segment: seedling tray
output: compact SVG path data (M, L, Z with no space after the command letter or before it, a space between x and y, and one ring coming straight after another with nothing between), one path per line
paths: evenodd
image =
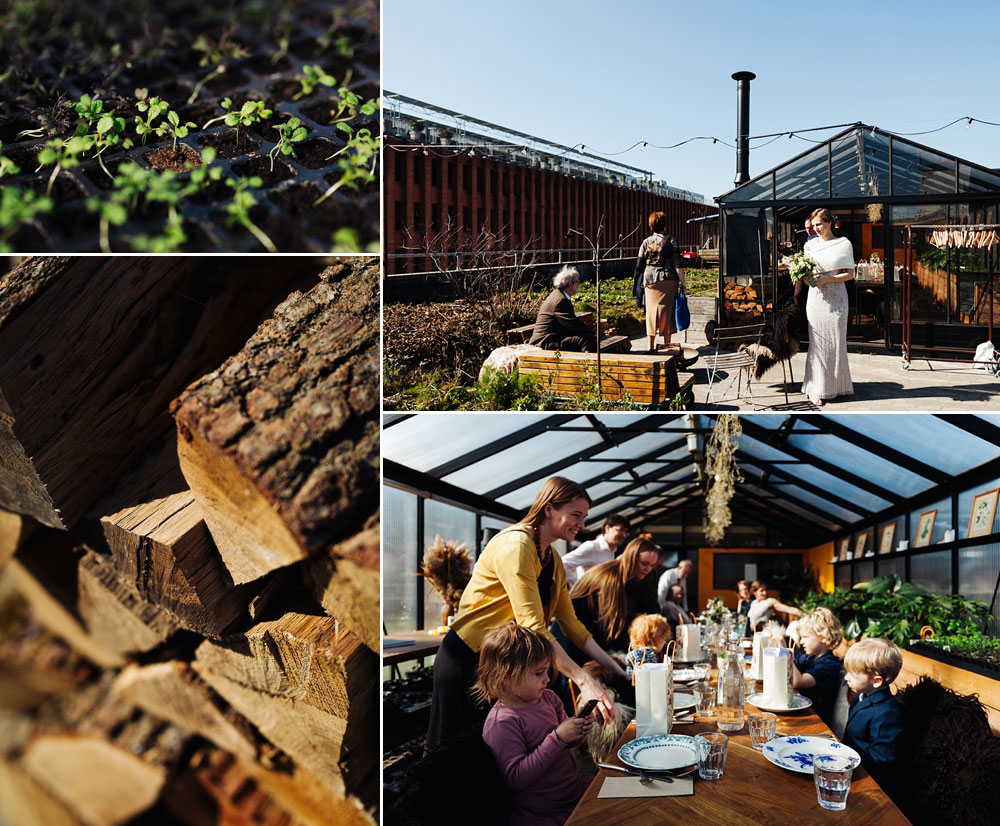
M339 165L349 134L334 124L341 85L365 101L379 98L378 8L371 0L346 6L313 0L236 0L196 3L185 0L106 0L53 4L53 0L35 0L39 11L61 7L65 16L48 32L36 29L14 44L12 14L0 12L0 65L14 68L0 76L0 153L21 169L0 178L0 188L12 187L44 196L55 165L38 168L38 155L48 141L71 137L80 119L57 105L99 95L107 111L125 117L133 148L110 147L100 156L112 176L127 161L146 169L173 168L181 185L190 180L190 166L200 166L203 149L213 146L221 178L182 198L176 205L185 239L176 252L265 252L265 246L249 228L227 220L235 191L224 183L228 179L260 177L261 186L248 189L257 203L248 210L251 221L282 252L361 251L379 243L379 197L377 180L339 189L319 204L315 202L344 176ZM51 186L52 210L18 222L0 223L0 238L11 252L123 252L141 249L141 237L163 234L169 207L144 201L130 207L126 223L109 227L102 245L99 214L87 208L96 198L105 202L116 185L91 153L84 153L80 165L59 171ZM170 104L181 122L196 125L175 143L184 160L174 157L174 139L149 133L144 146L133 128L139 89ZM273 113L269 120L235 129L213 119L226 115L221 102L228 97L236 111L245 101L262 101ZM238 45L245 54L223 59L225 70L204 81L219 64L199 65L207 51L195 48L199 38ZM293 145L295 157L276 151L273 166L268 155L279 143L273 124L286 122L297 117L308 134ZM319 66L337 82L300 93L307 66ZM378 110L370 114L358 112L346 123L354 133L363 128L379 136ZM47 126L44 136L23 134Z

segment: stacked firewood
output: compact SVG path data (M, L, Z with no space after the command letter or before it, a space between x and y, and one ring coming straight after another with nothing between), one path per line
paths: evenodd
M0 823L104 826L136 821L211 824L369 824L377 819L379 748L378 716L379 560L378 525L379 380L377 267L371 259L347 259L331 264L308 258L79 257L26 259L0 279Z
M742 285L732 282L726 282L724 286L724 308L727 321L733 325L739 325L755 323L762 320L761 304L758 292L754 287Z

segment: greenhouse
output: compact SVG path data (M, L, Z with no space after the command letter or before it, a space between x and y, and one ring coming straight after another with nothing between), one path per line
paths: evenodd
M433 775L433 756L420 757L437 733L431 673L452 639L467 638L486 569L495 566L513 523L532 524L531 514L555 477L573 480L586 495L579 533L564 533L551 544L565 571L576 616L612 659L635 648L634 631L608 630L615 610L587 612L588 590L603 569L630 571L624 590L629 617L661 615L671 627L663 660L690 683L674 683L676 732L724 731L723 686L726 642L744 647L748 671L740 699L753 714L764 696L751 675L757 636L798 633L825 610L842 631L843 641L829 649L840 661L854 646L877 638L900 650L903 663L891 687L907 714L915 714L931 683L952 698L976 697L984 736L995 751L1000 718L997 593L1000 582L1000 415L467 414L386 415L383 439L383 737L386 816L398 823L422 823L420 785ZM923 793L902 792L874 768L870 811L857 822L965 822L983 802L969 799L959 818L942 799L933 808ZM568 819L569 824L600 823L615 802L598 799L593 783ZM809 731L851 742L835 712L816 706ZM550 629L569 657L598 668L603 658L575 647L557 614ZM612 672L608 685L641 727L640 689L616 682ZM432 561L447 554L452 563L464 557L470 570L444 587ZM556 690L572 710L578 686L556 663ZM779 711L778 728L792 731L808 718ZM707 684L718 697L719 709L704 709L698 693ZM584 560L601 541L608 560L588 569ZM690 720L684 718L677 692L694 692ZM545 509L534 537L541 549L552 509ZM767 603L775 610L764 631L755 611ZM700 650L689 649L690 622L700 633ZM837 699L847 716L849 679ZM616 548L612 540L617 523L627 526ZM647 568L626 560L646 556L653 548ZM699 683L697 662L713 670ZM588 739L591 759L602 759ZM514 622L525 622L515 605Z
M995 236L986 243L937 244L932 233L937 226L998 232L999 172L860 123L717 198L721 220L720 293L725 299L721 319L730 323L747 323L746 308L732 293L734 285L759 287L758 303L769 316L792 293L780 258L804 243L803 222L815 208L826 207L836 215L842 225L836 234L850 238L858 268L849 290L855 332L898 352L906 323L914 348L947 358L966 359L992 329L998 296L992 281L997 270ZM908 273L909 297L903 290L904 273ZM917 226L908 242L907 226ZM910 245L911 263L903 254Z

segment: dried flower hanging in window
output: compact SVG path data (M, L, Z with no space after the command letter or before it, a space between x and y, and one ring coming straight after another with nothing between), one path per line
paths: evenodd
M738 438L742 432L739 416L734 414L722 414L718 418L706 446L705 468L708 487L705 502L705 538L709 543L720 544L728 527L732 521L729 503L735 492L735 483L744 481L734 458L738 445Z

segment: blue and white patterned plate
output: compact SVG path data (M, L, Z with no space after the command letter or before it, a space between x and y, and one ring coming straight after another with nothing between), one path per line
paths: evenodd
M672 771L696 765L698 761L698 754L694 738L690 736L669 734L638 738L622 746L618 752L619 759L628 766L649 771Z
M763 711L776 712L783 712L798 711L812 706L812 701L808 698L799 694L794 694L793 699L792 707L775 707L768 705L762 705L765 696L762 691L753 694L745 701Z
M765 745L763 751L764 757L770 762L782 768L806 774L812 774L814 761L822 763L838 758L850 759L854 768L860 764L860 755L852 748L836 741L827 738L805 735L777 737Z

